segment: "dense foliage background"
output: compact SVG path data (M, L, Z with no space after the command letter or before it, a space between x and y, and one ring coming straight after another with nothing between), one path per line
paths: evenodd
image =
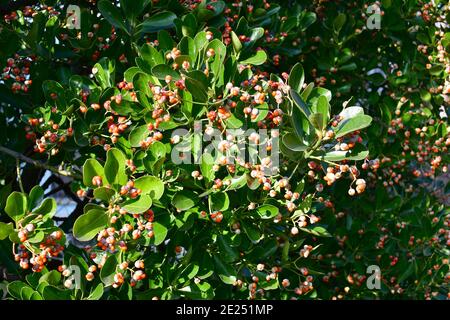
M9 1L0 1L0 62L2 70L0 85L0 277L5 298L23 299L449 299L449 256L450 250L448 172L450 77L450 7L446 1L385 0L381 1L241 1L169 0ZM280 153L276 153L275 136L250 135L251 140L280 156L279 172L263 175L271 161L262 157L257 165L242 160L233 164L205 155L190 163L176 163L173 155L187 159L176 147L184 143L198 147L198 122L201 134L223 136L212 144L221 151L232 151L239 136L224 135L225 129L279 129ZM370 266L380 271L380 286L370 287L375 281Z

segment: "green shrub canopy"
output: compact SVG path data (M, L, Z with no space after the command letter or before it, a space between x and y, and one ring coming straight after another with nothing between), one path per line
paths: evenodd
M369 5L364 1L181 1L135 0L74 2L55 0L0 4L0 63L3 69L0 84L0 266L7 276L0 288L12 299L363 299L449 299L449 217L448 170L450 79L450 6L444 1L423 2L382 0Z

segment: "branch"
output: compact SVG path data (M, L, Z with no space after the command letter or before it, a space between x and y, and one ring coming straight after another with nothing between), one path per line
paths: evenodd
M39 161L30 158L22 154L2 146L0 146L0 152L1 152L10 156L28 163L40 168L48 170L60 176L72 177L72 178L80 180L82 179L82 176L76 173L64 170L61 170L52 166L50 166Z

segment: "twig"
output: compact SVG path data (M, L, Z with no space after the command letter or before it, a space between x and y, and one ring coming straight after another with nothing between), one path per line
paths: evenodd
M21 160L28 163L33 165L39 168L42 168L50 171L60 176L72 177L72 178L81 180L82 176L76 173L67 171L65 170L61 170L52 166L42 163L38 161L25 156L22 154L2 146L0 146L0 152L4 153L19 160Z

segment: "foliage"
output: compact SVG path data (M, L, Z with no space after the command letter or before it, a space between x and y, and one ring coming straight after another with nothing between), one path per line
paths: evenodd
M1 158L2 188L0 192L0 264L20 278L7 284L9 298L16 299L335 299L370 299L377 298L448 299L449 262L448 159L449 134L447 128L449 93L449 6L442 1L424 4L413 1L381 1L381 29L367 29L371 18L364 1L345 2L307 1L199 1L101 0L80 4L82 15L66 17L67 1L48 1L8 11L0 25L1 39L0 61L6 64L0 84L2 148L22 155L19 162L6 155ZM56 202L45 188L54 183L78 204L69 217L57 217ZM381 268L381 288L375 291L366 286L371 264ZM257 162L239 158L241 147ZM81 29L69 29L74 17L80 19ZM53 176L45 183L43 168ZM59 176L70 176L69 184Z

